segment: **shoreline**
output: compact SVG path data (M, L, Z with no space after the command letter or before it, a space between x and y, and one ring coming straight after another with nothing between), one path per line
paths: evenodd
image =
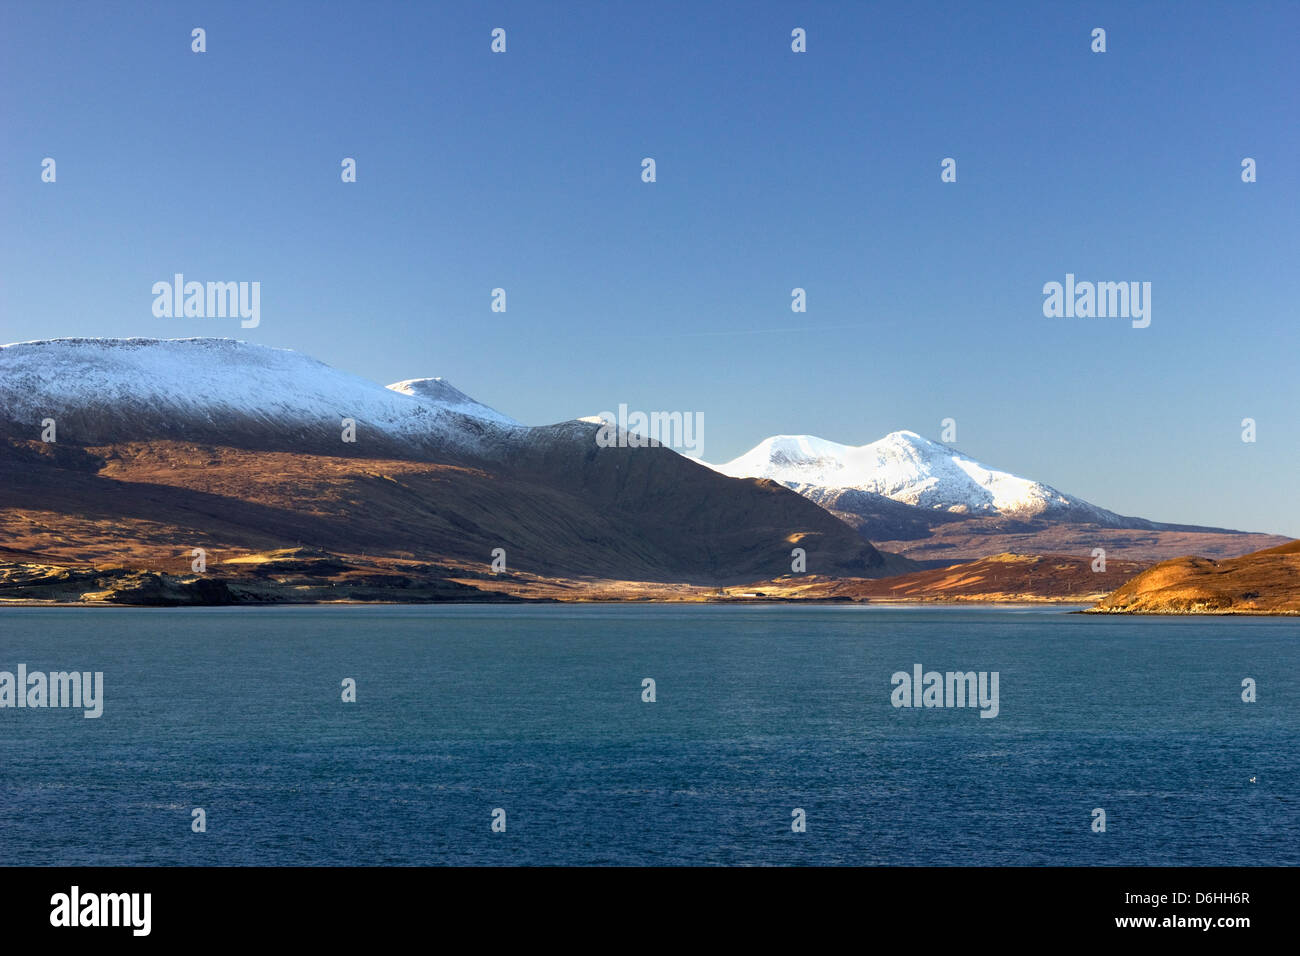
M1064 613L1106 617L1299 617L1300 610L1263 611L1251 610L1223 610L1117 611L1085 606L1086 601L1050 598L996 601L919 599L886 601L782 598L684 600L598 598L563 600L551 598L501 600L391 601L357 601L353 600L206 604L135 604L119 602L78 602L0 599L0 613L7 608L71 610L82 609L163 610L260 609L340 607L345 608L376 607L504 606L517 605L584 606L601 605L642 606L708 605L713 606L784 606L855 607L887 609L936 608L1016 608L1059 609Z

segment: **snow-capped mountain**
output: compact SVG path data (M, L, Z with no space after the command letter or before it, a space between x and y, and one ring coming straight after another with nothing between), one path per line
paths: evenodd
M87 444L166 438L273 446L287 442L338 447L344 418L355 420L357 441L400 447L476 450L520 425L437 379L410 380L389 388L334 368L297 352L226 339L68 339L20 343L0 347L0 427L15 437L38 438L44 419L55 419L59 439Z
M388 388L468 417L477 418L498 425L514 428L524 427L517 421L473 399L440 377L412 379L390 384Z
M864 446L847 445L811 436L774 435L729 463L710 466L727 476L769 479L791 489L835 515L884 552L890 552L937 567L1000 553L1080 555L1095 557L1097 547L1114 557L1148 562L1191 553L1233 556L1281 543L1286 539L1219 528L1165 523L1118 514L1034 480L985 465L949 447L909 431L897 431Z
M830 493L851 490L881 497L918 508L972 516L1055 517L1117 525L1125 518L1044 484L984 465L946 446L909 431L896 431L877 441L861 446L846 445L812 436L773 436L732 461L711 467L731 477L769 478L829 507L828 498L842 496Z

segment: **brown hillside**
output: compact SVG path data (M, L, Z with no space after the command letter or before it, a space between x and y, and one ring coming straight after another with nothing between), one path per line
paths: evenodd
M206 548L212 568L237 554L303 546L339 555L400 558L463 568L487 568L494 548L505 548L508 568L537 575L718 584L771 577L789 570L791 548L806 548L810 571L870 576L908 565L888 559L820 507L772 483L726 478L662 448L599 448L583 439L560 440L541 451L519 451L509 460L472 465L303 454L161 441L128 443L83 449L27 442L0 446L0 557L66 566L117 565L188 573L191 548Z
M1158 564L1127 582L1089 610L1094 613L1223 614L1300 614L1300 540L1235 558L1219 561L1197 557L1184 557Z
M870 580L789 576L741 588L728 588L728 592L762 592L764 597L885 602L1056 602L1083 603L1096 600L1146 567L1138 562L1109 561L1105 572L1092 572L1092 560L1073 556L1001 554L962 564Z

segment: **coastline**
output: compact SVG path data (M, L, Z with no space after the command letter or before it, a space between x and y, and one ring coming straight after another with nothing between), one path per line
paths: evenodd
M257 609L323 607L423 607L497 605L623 605L630 606L663 605L755 606L760 605L866 607L878 609L952 608L1014 609L1019 608L1059 609L1064 613L1122 617L1299 617L1300 610L1178 610L1156 611L1114 610L1085 606L1089 602L1065 598L1025 598L1017 600L946 600L942 599L882 600L818 598L693 599L685 598L677 600L644 598L640 599L587 597L564 600L553 598L421 601L363 600L247 602L219 604L171 604L98 601L44 601L32 599L0 599L0 611L6 608L161 610L190 609Z

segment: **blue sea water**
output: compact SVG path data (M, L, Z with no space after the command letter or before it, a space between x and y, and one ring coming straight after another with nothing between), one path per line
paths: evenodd
M0 709L0 864L152 864L1138 864L1300 864L1300 622L1294 619L1101 618L1041 609L639 605L230 608L226 609L5 609L0 612L0 669L103 671L105 714L88 720L77 710ZM999 671L999 714L982 720L977 709L894 708L890 677L919 663L927 670ZM191 809L206 810L207 832L191 832ZM1240 699L1246 676L1258 682L1258 702ZM341 681L356 680L357 702L342 702ZM1092 832L1093 808L1107 812L1107 832ZM491 831L493 809L506 810L506 832ZM642 679L655 680L657 701L642 702ZM795 807L806 811L806 833L790 828Z

